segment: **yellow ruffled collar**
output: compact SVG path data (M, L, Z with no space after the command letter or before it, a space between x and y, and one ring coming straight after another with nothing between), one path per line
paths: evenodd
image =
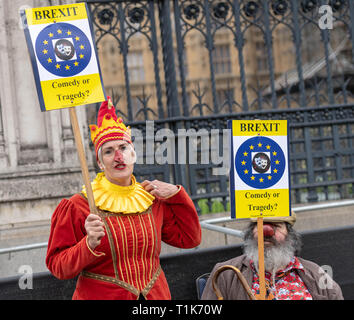
M105 176L103 172L99 172L91 184L94 196L96 206L102 210L114 213L121 213L125 214L136 213L140 213L146 211L152 204L155 197L148 192L138 183L132 174L132 184L129 186L121 186L111 183ZM87 197L85 186L83 186L82 193Z

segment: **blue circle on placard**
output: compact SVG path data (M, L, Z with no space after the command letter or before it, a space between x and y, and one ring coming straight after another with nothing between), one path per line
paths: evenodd
M235 158L235 166L237 173L243 182L249 186L256 189L266 189L276 184L280 180L284 173L285 169L285 157L283 152L279 145L273 140L267 137L258 136L249 139L242 143L237 152Z
M36 54L41 65L49 72L57 76L64 77L70 77L76 75L85 69L89 63L92 55L92 50L88 37L77 27L68 23L53 23L42 30L37 37L35 47Z

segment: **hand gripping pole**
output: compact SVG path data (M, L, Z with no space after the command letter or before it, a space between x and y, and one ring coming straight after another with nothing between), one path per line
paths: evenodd
M236 274L246 292L251 300L257 300L253 293L252 292L245 278L242 274L239 269L231 265L227 265L220 267L214 274L214 275L212 279L212 285L215 293L219 301L220 300L224 300L219 289L217 285L217 279L221 272L222 272L229 269L233 270Z

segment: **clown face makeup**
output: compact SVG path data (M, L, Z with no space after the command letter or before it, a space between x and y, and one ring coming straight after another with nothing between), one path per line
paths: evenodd
M133 146L129 143L123 140L112 140L104 143L100 149L99 153L100 153L98 161L100 168L104 170L106 178L111 182L123 186L129 186L131 183L131 178L136 160L136 154Z

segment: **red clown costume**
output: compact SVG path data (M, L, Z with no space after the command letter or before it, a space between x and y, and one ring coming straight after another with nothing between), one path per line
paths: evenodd
M54 276L60 279L70 279L79 275L73 299L138 299L142 296L146 299L172 299L164 273L161 268L159 257L161 249L161 241L173 246L181 248L192 248L200 244L201 238L201 231L198 216L192 201L182 186L178 186L178 192L166 199L156 198L148 192L132 177L132 184L128 186L120 186L109 181L101 171L91 184L98 213L104 223L105 235L102 239L100 245L93 250L88 246L86 230L84 226L86 218L90 213L85 187L82 192L61 201L52 216L51 227L46 260L47 266ZM130 128L125 126L121 118L117 118L114 107L104 101L99 111L97 125L90 125L91 136L97 155L100 147L107 141L121 139L131 142Z

